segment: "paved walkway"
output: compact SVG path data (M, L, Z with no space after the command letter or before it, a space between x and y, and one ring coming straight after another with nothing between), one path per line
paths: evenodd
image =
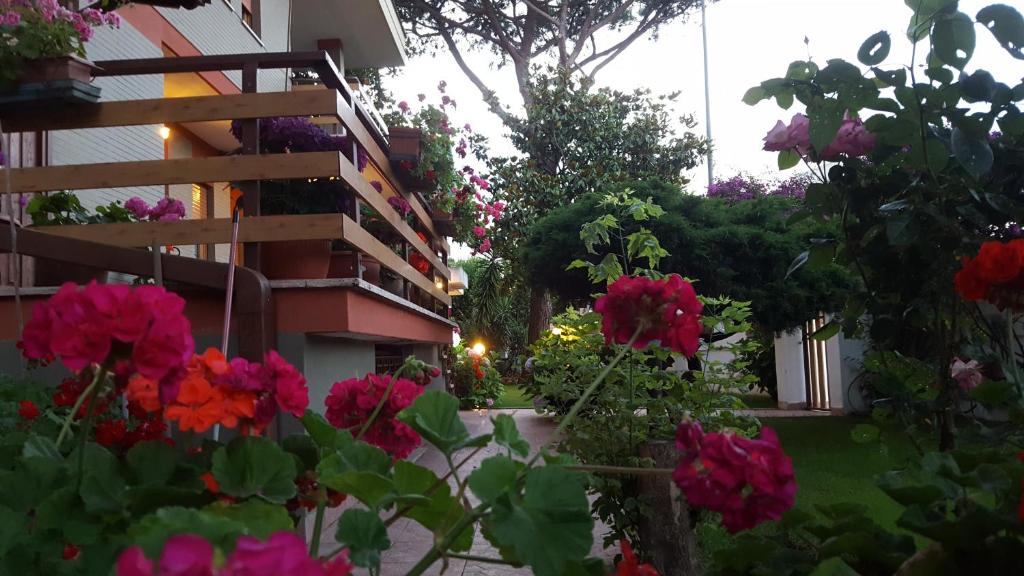
M406 574L433 544L433 534L413 521L404 518L388 528L393 547L383 555L381 576L398 576ZM549 439L556 425L551 418L536 414L532 409L510 410L462 411L461 416L472 436L488 433L493 429L489 418L504 412L513 416L522 435L535 450ZM453 559L443 574L455 576L515 576L533 574L528 567L518 569L505 565ZM411 456L417 464L431 469L440 476L448 470L447 465L441 453L429 447ZM333 538L335 521L343 508L328 511L321 550L333 550L337 545ZM500 554L477 532L469 555L497 558ZM614 550L604 551L601 546L602 536L608 528L599 522L595 527L595 543L590 556L612 558ZM463 468L467 473L477 467L482 460L499 453L497 445L491 445L477 453ZM425 574L432 575L441 574L443 567L439 561Z

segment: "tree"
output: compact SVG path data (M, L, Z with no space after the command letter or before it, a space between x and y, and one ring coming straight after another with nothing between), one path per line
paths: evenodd
M779 331L793 329L823 311L829 312L841 309L853 284L853 277L840 266L830 265L814 269L802 269L787 278L787 270L794 258L803 251L810 238L827 238L835 233L826 225L804 221L789 227L785 220L799 208L799 200L771 196L733 203L724 200L684 194L675 186L659 182L637 182L632 185L634 197L651 199L666 211L659 219L644 222L670 254L661 260L660 272L678 274L693 279L699 292L709 296L723 295L742 301L751 300L754 322L766 330ZM570 205L554 210L536 223L521 249L524 266L533 278L568 302L586 301L594 289L584 270L566 270L570 263L586 250L579 229L605 212L595 194ZM623 234L639 230L641 223L622 220ZM600 250L588 260L599 262L604 255Z
M560 93L545 89L546 81L537 81L538 63L553 64L555 77L565 88L576 77L583 76L582 92L588 92L595 75L641 37L656 33L661 27L685 15L700 0L652 1L622 1L598 0L585 2L565 0L485 1L399 0L395 4L408 34L421 42L415 49L425 50L448 49L463 72L478 89L491 110L508 127L519 150L525 158L518 162L504 163L505 168L519 167L519 179L548 185L523 188L534 202L530 210L541 214L558 205L564 193L551 187L550 179L556 177L565 165L555 142L549 116L544 113L552 108L537 100L538 95ZM522 114L516 112L492 90L466 60L463 53L473 49L490 51L498 57L499 65L511 67L516 77ZM531 289L529 340L534 341L550 319L550 300L545 290ZM611 43L599 47L598 42L609 38ZM597 159L584 158L588 162L597 163Z
M526 320L522 312L528 306L526 292L518 283L517 278L509 274L507 263L493 256L486 258L478 257L463 261L450 263L454 267L461 267L467 272L468 286L465 294L453 300L453 318L460 326L463 339L470 341L481 339L488 343L490 348L505 351L512 359L522 351L526 337Z

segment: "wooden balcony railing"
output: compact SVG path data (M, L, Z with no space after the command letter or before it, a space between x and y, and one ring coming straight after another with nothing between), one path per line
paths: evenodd
M259 243L306 239L341 240L353 247L357 254L367 254L433 299L435 309L449 307L447 246L434 227L425 207L402 187L389 162L387 141L359 105L326 53L275 53L112 61L98 62L101 77L192 72L242 70L242 94L104 102L89 105L23 109L11 114L0 110L5 132L40 131L237 120L242 122L242 151L240 155L11 169L9 193L21 193L215 182L238 182L244 196L245 216L240 220L239 241L246 245L246 266L259 270ZM125 247L192 244L224 244L230 241L231 227L229 218L162 222L53 227L39 230L56 235ZM294 216L260 216L260 181L334 177L346 186L354 200L350 213ZM260 154L258 120L278 116L317 117L341 124L357 145L349 152L314 152L283 154ZM262 93L255 92L257 70L273 68L310 69L317 73L325 89ZM384 219L404 244L430 263L432 270L425 276L360 225L360 204L368 205ZM363 148L386 184L411 202L416 226L427 235L426 243L356 168L358 148Z

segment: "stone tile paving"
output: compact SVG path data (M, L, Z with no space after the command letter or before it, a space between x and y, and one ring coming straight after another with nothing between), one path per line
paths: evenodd
M382 576L400 576L406 574L431 546L433 542L433 535L413 521L404 518L391 526L388 533L394 546L384 554ZM473 436L488 433L492 428L490 418L503 412L513 416L522 435L535 450L549 439L556 425L550 418L536 414L533 410L520 409L514 410L464 411L460 415ZM440 561L425 573L429 575L445 574L455 576L515 576L532 574L528 568L514 568L506 565L460 560L452 560L445 571ZM431 469L440 475L447 471L447 465L442 455L432 448L428 448L413 456L417 464ZM337 546L333 537L335 523L343 508L328 512L322 541L321 550L334 550ZM480 534L476 534L470 555L498 558L498 554ZM601 545L602 536L608 529L599 522L595 527L595 543L591 555L610 559L615 551L603 551ZM478 466L481 461L498 453L498 446L489 446L476 454L463 467L467 472Z

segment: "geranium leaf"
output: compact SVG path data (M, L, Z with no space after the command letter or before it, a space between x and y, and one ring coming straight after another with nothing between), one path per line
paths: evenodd
M261 437L240 437L234 439L225 447L221 447L214 453L212 461L212 472L220 487L221 491L230 496L245 498L258 495L271 502L282 504L296 494L294 479L297 473L294 459L272 441Z
M481 501L489 502L514 487L517 475L518 469L514 461L505 456L493 456L484 460L469 476L468 481L470 489Z
M377 514L363 509L348 509L342 515L338 522L338 526L335 539L349 549L349 558L355 565L376 571L380 566L380 553L392 546L387 533L387 528Z
M457 446L468 440L470 436L466 427L459 417L459 400L453 396L438 390L431 390L421 395L408 407L398 414L398 419L410 426L431 444L446 454L451 454Z
M853 569L839 557L833 557L825 560L819 564L811 574L811 576L857 576L860 574Z
M167 539L178 534L195 534L203 537L225 552L229 552L233 549L238 537L248 533L246 526L240 522L199 510L179 507L162 508L152 514L145 516L128 530L129 539L132 543L140 545L149 557L158 557Z
M87 511L109 513L121 511L126 502L126 484L119 472L119 465L115 456L101 446L89 443L84 446L83 472L79 494L84 502Z
M506 495L499 497L485 523L494 540L502 549L533 569L533 573L539 576L560 576L569 563L583 561L591 549L593 541L593 523L585 490L579 476L556 465L531 469L527 475L522 501L514 501Z
M395 464L394 483L396 491L402 494L424 494L428 501L415 503L406 515L437 535L442 535L459 521L466 511L451 494L450 486L445 482L440 482L436 474L428 469L406 461L399 461ZM453 542L451 550L457 552L466 552L472 547L474 528L470 526Z
M139 485L163 486L172 478L178 461L177 451L172 447L161 441L147 441L135 445L126 453L126 460L129 469L133 474Z
M246 527L247 533L261 539L266 539L272 534L279 531L289 531L293 529L293 522L285 506L271 504L259 499L250 499L239 503L231 504L217 502L206 506L203 511L217 517L228 519L239 523Z
M492 418L494 441L500 445L510 449L514 453L522 457L526 457L529 453L530 447L529 443L523 438L518 430L515 420L510 414L500 414L496 417Z
M340 448L352 442L352 436L348 431L338 429L333 426L321 415L310 410L307 410L301 421L305 429L309 435L321 450L330 451Z
M301 463L304 470L311 470L315 469L320 459L320 455L316 441L309 436L304 434L296 434L285 437L282 441L281 446L287 452L296 456Z

